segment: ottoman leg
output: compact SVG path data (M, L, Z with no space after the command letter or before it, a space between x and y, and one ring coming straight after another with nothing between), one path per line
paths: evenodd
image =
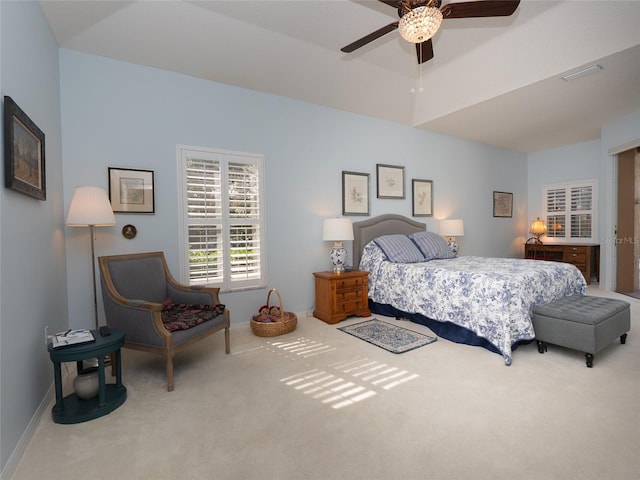
M594 355L589 353L585 353L586 364L588 368L592 368L593 366Z
M626 333L620 336L620 342L621 344L625 344L626 342L627 337L627 333Z
M547 352L547 347L546 343L538 340L537 343L537 347L540 354L543 354L546 350Z

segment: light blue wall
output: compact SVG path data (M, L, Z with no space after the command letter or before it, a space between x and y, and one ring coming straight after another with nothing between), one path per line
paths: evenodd
M526 229L526 155L515 153L268 94L263 94L165 71L61 49L61 90L64 146L64 198L67 207L75 186L85 184L107 187L107 167L154 169L156 177L156 215L116 214L117 227L98 229L96 255L153 250L165 250L170 268L178 275L178 218L176 145L182 144L265 154L266 159L267 255L269 286L279 288L286 310L302 311L314 308L313 271L329 269L328 251L330 246L321 240L322 219L341 214L341 174L342 170L370 173L371 216L394 212L411 217L411 178L433 179L435 217L426 219L429 229L438 230L436 218L455 217L465 220L465 235L461 240L461 253L495 256L518 256ZM90 273L87 263L89 245L86 231L67 228L68 292L71 326L90 326ZM407 198L403 200L376 199L375 174L377 162L406 167ZM266 299L266 290L221 295L231 310L233 323L247 321ZM492 217L492 190L514 192L514 217L509 219ZM136 225L139 235L133 240L124 240L119 231L127 222Z
M48 324L53 331L67 326L65 257L63 231L62 170L59 93L58 48L37 2L15 2L1 1L0 5L1 85L2 95L10 96L45 134L45 154L47 198L44 202L5 188L0 189L0 468L4 470L52 382L52 369L44 342L44 326Z
M544 213L543 186L567 182L573 182L585 180L597 180L599 190L601 174L600 141L596 140L542 151L529 154L527 165L528 187L528 215L529 223L538 216L542 217Z
M629 149L631 145L640 147L640 110L614 121L604 126L601 132L600 156L601 160L601 175L604 193L600 198L600 209L602 213L600 225L601 237L601 257L603 261L601 268L601 285L610 290L615 289L615 266L616 260L615 237L616 199L617 191L616 187L617 167L616 154L625 149Z
M542 186L549 184L594 179L598 180L598 207L597 211L598 239L601 249L600 260L600 287L609 290L615 289L615 251L616 181L617 163L615 154L625 149L640 145L640 110L625 117L616 120L604 126L599 140L570 145L529 154L527 164L528 190L528 222L543 213Z

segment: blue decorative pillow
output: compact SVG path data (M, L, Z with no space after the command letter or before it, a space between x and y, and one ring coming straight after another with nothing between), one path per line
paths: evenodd
M434 259L443 259L454 258L455 254L449 247L445 239L436 233L424 231L426 232L418 232L411 235L409 237L418 247L426 261Z
M396 263L414 263L426 261L424 257L420 251L412 241L406 235L396 234L391 235L384 235L373 240L384 253L389 261Z

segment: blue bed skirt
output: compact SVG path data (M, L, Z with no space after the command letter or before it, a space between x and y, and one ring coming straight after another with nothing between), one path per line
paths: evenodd
M406 318L413 322L426 326L437 336L456 343L482 347L501 356L503 354L492 344L485 339L477 335L473 332L465 328L447 321L445 322L434 320L416 313L409 313L403 312L388 304L380 304L369 300L369 307L372 313L390 317L399 317ZM512 350L514 350L520 345L531 343L534 340L523 340L517 342L512 345Z

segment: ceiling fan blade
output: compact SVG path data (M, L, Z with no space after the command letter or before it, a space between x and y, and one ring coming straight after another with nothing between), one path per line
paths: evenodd
M519 5L520 0L488 0L484 1L475 1L452 3L448 3L440 9L445 19L450 18L490 17L497 16L509 16L513 14Z
M421 64L433 58L434 54L433 52L433 48L431 39L426 41L419 44L415 44L417 56L418 64Z
M398 20L381 28L369 34L342 48L341 49L342 52L348 53L352 52L361 47L394 30L398 28Z

